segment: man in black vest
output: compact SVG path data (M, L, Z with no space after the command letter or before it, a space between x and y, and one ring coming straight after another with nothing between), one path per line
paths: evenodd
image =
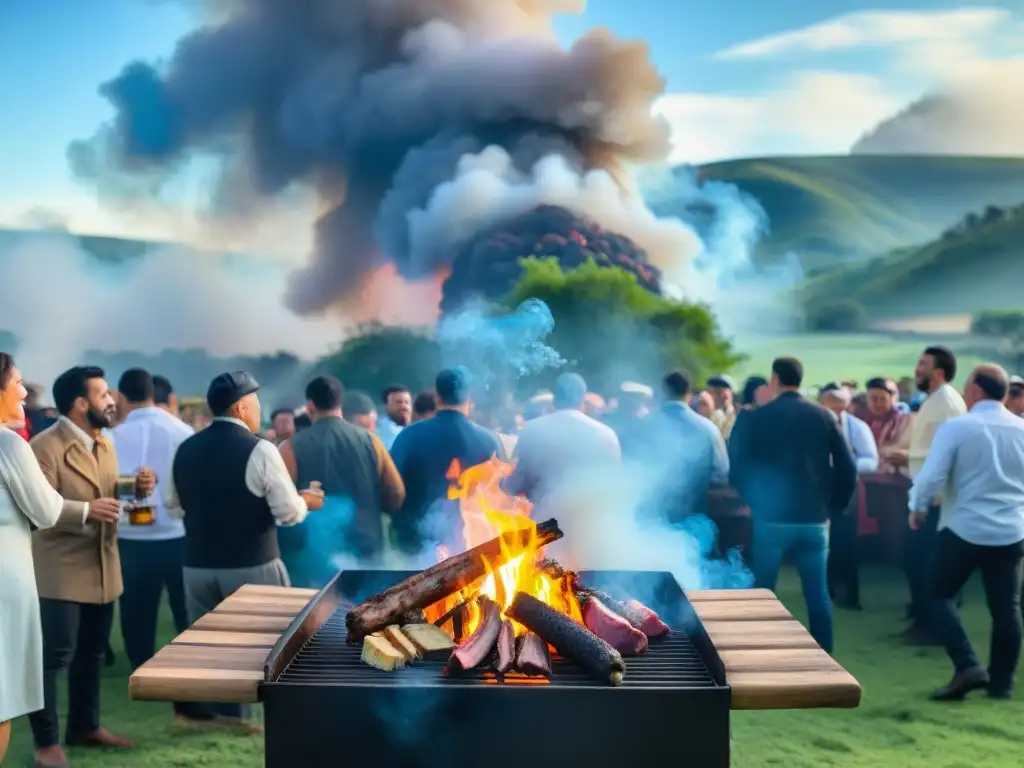
M187 609L191 623L211 610L245 583L289 586L289 577L280 556L276 527L300 524L309 510L319 509L324 501L322 491L309 489L297 492L278 449L271 442L258 438L261 412L256 379L246 372L223 373L212 380L206 399L214 419L210 426L182 442L174 457L171 475L164 484L164 501L169 514L185 521L185 562L183 572ZM241 719L244 713L238 705L217 705L218 715Z

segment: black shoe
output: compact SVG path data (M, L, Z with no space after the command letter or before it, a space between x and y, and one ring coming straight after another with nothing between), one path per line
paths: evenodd
M934 646L942 646L943 644L933 632L925 628L915 624L902 633L902 638L905 644L913 646L929 647Z
M1012 700L1014 697L1014 687L1012 683L1007 686L990 683L988 690L988 697L992 699L1001 700Z
M989 677L987 671L979 665L956 673L948 684L934 691L929 697L934 701L960 701L973 691L987 688L989 684Z

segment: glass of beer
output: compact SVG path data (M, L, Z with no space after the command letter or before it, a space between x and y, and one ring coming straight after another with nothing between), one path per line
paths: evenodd
M155 522L154 505L147 499L136 499L128 504L128 516L130 525L153 525Z

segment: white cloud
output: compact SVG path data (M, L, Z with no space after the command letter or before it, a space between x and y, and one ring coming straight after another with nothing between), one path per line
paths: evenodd
M1010 17L1010 12L1005 8L980 7L938 11L866 11L851 13L798 29L759 38L734 45L715 54L714 58L722 60L735 59L763 58L789 53L813 51L835 51L872 46L888 46L921 43L947 43L992 30Z
M698 162L729 157L846 152L860 137L927 93L948 94L948 105L922 119L918 114L885 137L885 146L893 151L925 151L972 154L1024 154L1024 31L1024 24L1006 9L974 7L940 11L871 11L844 15L800 29L739 43L713 56L716 60L748 61L764 68L764 60L786 54L824 54L870 47L883 48L888 60L869 74L802 69L783 71L783 85L758 92L736 95L677 93L665 96L657 107L673 127L674 161Z
M826 71L798 71L785 86L771 91L742 96L688 93L667 94L656 108L669 121L673 131L673 161L698 163L727 158L773 154L819 154L842 153L866 131L899 109L913 95L889 91L882 81L868 76Z

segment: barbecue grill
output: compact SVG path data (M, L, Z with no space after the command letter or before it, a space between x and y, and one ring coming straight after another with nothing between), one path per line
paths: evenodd
M346 643L347 608L411 575L400 571L344 571L316 595L282 635L266 660L261 693L265 708L266 768L372 763L383 768L416 768L456 763L467 768L521 768L524 762L539 760L550 766L633 766L642 760L661 761L682 755L688 767L728 768L730 692L720 657L678 583L669 573L592 571L579 574L584 585L612 592L625 586L655 608L672 630L664 640L652 643L646 655L627 659L628 672L620 688L595 683L573 662L554 657L550 681L513 675L500 682L491 673L477 672L457 677L443 677L444 662L420 661L406 669L383 673L361 662L359 646Z

